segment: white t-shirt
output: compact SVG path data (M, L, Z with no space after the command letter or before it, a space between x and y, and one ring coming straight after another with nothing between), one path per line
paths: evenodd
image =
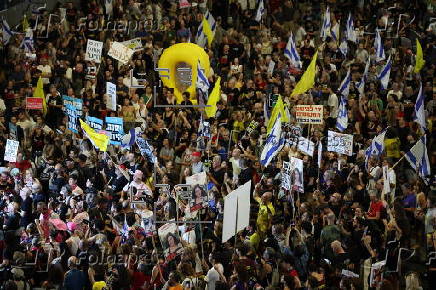
M328 106L331 107L330 112L330 117L335 118L337 118L338 114L338 108L339 106L338 99L337 95L333 93L333 94L330 95L328 101Z
M207 284L207 290L215 290L215 286L217 281L220 281L220 276L217 270L213 267L208 271L208 272L206 276ZM223 268L221 264L217 264L219 265L217 266L221 268L220 271L223 271Z
M48 65L39 65L38 64L37 69L41 70L43 75L47 74L51 74L52 71L50 66ZM43 84L49 84L50 81L49 78L42 77L44 78L42 78Z

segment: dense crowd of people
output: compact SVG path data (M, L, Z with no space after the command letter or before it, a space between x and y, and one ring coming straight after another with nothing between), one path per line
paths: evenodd
M436 34L434 2L421 0L330 0L322 1L264 0L265 10L260 21L256 21L260 3L254 0L202 0L194 1L156 0L68 1L51 11L30 14L25 21L34 28L32 50L22 45L25 38L24 23L12 28L16 33L1 45L0 86L0 222L0 283L4 289L404 289L429 289L435 280L436 220L436 140L435 46ZM177 43L195 42L198 28L207 12L217 20L212 43L204 48L210 60L210 91L221 77L221 93L215 116L207 119L202 108L178 107L174 90L161 85L156 67L163 50ZM83 100L81 120L89 118L123 117L124 141L137 132L150 146L152 154L145 154L135 143L129 146L109 145L107 152L99 151L80 129L76 134L70 130L62 96ZM250 225L223 243L225 197L251 180ZM261 165L261 154L269 134L267 117L279 95L289 113L289 120L281 124L286 143L267 167ZM328 151L328 131L335 131L341 104L340 84L350 70L351 80L346 103L348 122L342 133L353 135L352 155ZM356 41L347 41L347 53L340 46L343 37L320 36L327 8L330 13L331 27L343 34L349 13L353 16ZM424 177L404 157L425 134L430 174ZM140 39L141 44L126 65L107 55L112 41L124 42L135 38ZM300 124L295 119L295 105L323 105L323 123L314 125ZM317 52L315 85L304 94L290 95L314 56ZM41 78L48 111L27 109L25 100L33 95ZM101 63L84 60L88 39L104 42ZM302 63L301 67L292 66L284 53L291 31ZM421 84L424 97L426 130L416 120L414 110ZM20 141L15 162L4 161L7 139ZM382 154L367 156L365 151L385 129ZM283 186L287 177L284 164L296 159L302 160L302 170L295 170L289 178L290 187ZM390 80L386 89L377 77L390 56L391 63ZM116 84L117 110L111 110L107 90L107 81ZM312 154L302 150L293 140L306 137L317 146ZM377 35L381 36L387 58L379 62L375 45ZM416 73L417 38L422 47L425 65ZM368 62L364 90L357 89ZM145 79L142 89L131 86L140 79ZM184 95L183 105L191 104L189 93ZM115 23L117 28L107 27L108 22ZM208 134L204 134L205 120L208 125ZM185 2L191 4L186 8L178 7ZM59 20L49 14L60 15Z

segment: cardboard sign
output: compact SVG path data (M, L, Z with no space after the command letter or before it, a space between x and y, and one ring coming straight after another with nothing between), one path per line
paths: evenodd
M134 52L135 51L131 49L119 42L113 42L108 53L108 55L124 64L127 64L132 56Z
M116 85L110 82L107 82L106 85L106 95L107 93L109 100L108 98L107 106L109 110L116 111L117 109L117 100L116 89Z
M103 42L88 39L87 43L87 47L85 57L85 61L94 61L95 63L99 63L101 62L101 58L103 46Z
M139 51L143 49L142 43L140 38L136 38L122 42L123 45L135 51Z
M16 159L18 151L19 146L19 142L14 140L8 139L7 140L4 156L4 160L7 161L12 162L16 162Z
M327 151L338 152L336 153L344 154L350 156L352 156L353 150L353 135L347 134L343 134L332 131L328 131L328 140Z
M26 109L31 110L42 110L43 108L43 100L42 98L32 97L27 97L26 100Z
M322 124L323 122L323 105L296 105L298 106L294 106L295 110L296 121L299 123L306 124Z

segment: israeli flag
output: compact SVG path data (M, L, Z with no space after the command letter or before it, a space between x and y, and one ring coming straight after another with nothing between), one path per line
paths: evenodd
M205 17L208 22L210 27L213 34L215 34L216 30L216 21L213 16L210 12L211 11L207 10L205 16Z
M200 62L198 62L197 69L197 77L196 86L197 90L200 90L203 94L207 95L210 87L210 83L209 83L208 79L205 74L204 69L202 69Z
M385 91L387 89L389 81L391 68L391 57L390 55L387 61L387 62L381 71L377 78L380 80L382 87Z
M379 30L377 28L376 32L375 43L374 45L376 50L376 61L379 62L385 59L386 58L384 48L382 42L382 41Z
M365 66L364 72L360 81L356 86L357 90L358 90L360 95L363 95L364 91L364 88L365 82L367 78L368 73L370 64L370 59L369 56L367 62Z
M370 146L365 150L365 167L368 168L368 162L371 156L375 156L380 157L384 150L384 140L387 129L386 127L382 132L373 139Z
M351 13L349 13L349 14L346 25L346 37L348 41L351 41L355 43L357 42L357 37L356 33L354 29L354 24L353 20L351 16Z
M281 137L281 114L278 114L278 115L277 119L276 119L271 132L268 136L263 149L261 155L260 161L262 166L266 167L283 147L285 142L284 138Z
M338 114L336 125L336 127L339 131L343 132L348 126L348 112L346 107L347 101L347 99L343 96L341 96L341 97Z
M421 130L424 134L426 130L427 129L426 124L424 106L424 101L425 97L422 91L422 82L420 85L420 89L416 101L414 109L414 121L420 125L421 129Z
M260 0L256 15L255 20L255 21L260 22L264 13L265 13L265 10L263 0Z
M346 57L348 52L348 44L346 39L344 38L341 43L339 47L340 52L342 53L344 57Z
M410 151L406 153L405 157L410 164L413 169L415 169L419 176L423 179L426 184L428 184L428 178L427 178L430 174L430 164L427 151L426 142L426 134L420 138L420 139L411 149Z
M2 23L2 35L3 43L4 45L8 44L10 39L13 35L14 34L10 28L6 20L3 20Z
M347 72L347 73L338 90L339 93L347 99L349 94L349 90L351 81L351 73L349 68Z
M325 41L327 37L331 35L331 30L330 32L331 27L330 14L329 7L327 7L323 20L322 28L321 31L321 35L320 35L323 41Z
M20 47L21 48L23 49L23 47L26 52L30 52L29 53L34 51L34 47L33 32L31 28L27 29L24 39Z
M331 35L335 42L339 42L340 24L338 20L333 27L331 29Z
M288 42L284 51L284 55L289 59L292 66L296 68L300 68L301 70L302 64L302 63L299 55L297 51L294 38L292 32L291 34L288 41Z
M201 22L198 28L196 36L196 42L199 46L204 47L205 47L208 42L207 37L204 32L203 29L203 22ZM204 17L205 17L208 22L210 27L213 34L215 34L216 30L216 21L211 13L207 10ZM191 40L189 37L188 42L191 42Z

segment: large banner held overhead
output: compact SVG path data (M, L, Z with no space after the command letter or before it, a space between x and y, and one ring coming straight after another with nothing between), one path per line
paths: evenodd
M234 190L224 198L224 216L223 220L222 241L223 243L227 241L232 237L238 232L244 229L249 226L250 210L250 199L251 181L250 181Z
M94 61L95 63L99 63L101 62L101 58L103 46L103 42L88 39L87 43L87 47L85 57L85 61Z
M86 122L90 127L98 132L100 130L102 130L103 126L103 120L95 117L91 117L89 115L86 119Z
M7 140L4 156L4 160L7 161L12 162L16 162L16 159L18 151L19 146L19 142L14 140L8 139Z
M296 105L298 106L294 106L295 112L296 120L298 123L307 124L322 124L323 122L323 105Z
M111 134L110 144L115 145L121 145L121 141L123 134L124 136L123 125L123 119L118 117L106 117L105 122L106 120L106 131L110 132Z
M113 42L108 53L108 55L124 64L127 64L132 56L134 52L135 51L131 49L119 42Z
M328 131L328 140L327 151L336 152L342 154L349 155L347 156L352 156L353 150L353 135L347 134L343 134L332 131Z
M70 104L67 104L66 107L66 114L68 117L68 124L67 129L71 130L74 133L78 133L78 127L77 122L78 116L76 107Z

